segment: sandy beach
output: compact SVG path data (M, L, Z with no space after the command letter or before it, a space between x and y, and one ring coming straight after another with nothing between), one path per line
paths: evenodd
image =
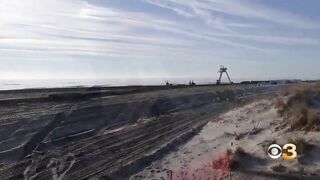
M141 174L146 179L156 177L155 173L147 174L155 167L177 171L191 164L195 165L220 153L232 143L234 149L238 144L249 143L245 146L252 152L258 151L256 144L264 141L263 137L269 137L271 132L262 129L257 135L244 135L253 131L255 125L259 128L265 128L276 119L275 110L270 107L271 100L254 101L265 96L269 97L280 90L289 87L285 85L247 85L236 84L232 85L181 87L140 87L43 89L7 91L1 92L1 119L0 132L1 136L0 149L0 179L85 179L90 178L123 179L139 177L135 173ZM238 141L234 140L235 133L243 137ZM246 141L247 138L255 138L251 141ZM244 106L248 101L253 103ZM262 148L259 153L263 153Z
M274 94L256 99L243 106L236 107L216 118L212 118L197 135L185 144L167 155L163 158L154 162L142 171L131 177L131 179L217 179L288 179L319 179L320 175L320 163L318 155L320 144L319 132L315 131L303 130L300 129L294 130L284 122L283 117L279 115L276 101L288 99L288 96ZM292 143L297 145L298 158L292 160L278 159L272 159L268 156L267 151L268 146L273 143L281 144ZM221 175L221 170L214 169L214 162L218 159L224 156L227 151L229 151L230 168Z
M264 0L42 0L0 0L0 180L278 180L320 180L320 50L320 0Z

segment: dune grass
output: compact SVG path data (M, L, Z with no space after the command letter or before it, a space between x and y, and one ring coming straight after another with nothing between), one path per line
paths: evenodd
M298 130L315 130L320 131L320 83L315 84L301 84L291 88L280 94L281 95L276 104L276 107L278 110L279 115L283 117L284 123L288 125L293 129Z

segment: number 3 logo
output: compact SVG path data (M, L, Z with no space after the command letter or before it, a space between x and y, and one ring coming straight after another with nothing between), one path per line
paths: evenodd
M293 144L286 144L283 146L283 150L282 157L287 160L291 160L297 157L296 146Z

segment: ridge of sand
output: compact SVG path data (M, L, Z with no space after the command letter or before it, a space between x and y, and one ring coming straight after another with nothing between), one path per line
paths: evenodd
M274 106L275 99L267 98L257 100L242 107L238 107L212 120L205 126L201 132L184 145L179 148L178 150L167 155L163 159L156 161L139 173L131 177L131 179L168 179L169 172L179 172L188 171L188 167L200 167L219 156L229 148L233 152L240 147L249 155L240 158L241 163L238 165L237 170L232 171L232 179L275 179L281 175L287 178L298 177L303 167L303 177L315 177L320 175L320 158L317 157L320 146L320 140L319 133L313 132L289 131L289 128L277 128L282 122L282 118L278 115L277 110ZM313 145L313 149L304 156L302 162L297 159L288 161L281 158L275 160L270 158L267 154L267 148L273 141L283 145L299 138L302 138ZM284 168L281 172L277 172L273 169L281 164ZM288 177L285 175L293 175Z

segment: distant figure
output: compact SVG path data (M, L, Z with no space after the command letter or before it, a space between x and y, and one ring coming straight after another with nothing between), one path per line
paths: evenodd
M195 86L197 84L193 82L195 81L192 80L190 81L189 82L190 87L191 86Z
M169 83L168 79L167 81L165 81L167 87L172 87L172 85L173 84Z

